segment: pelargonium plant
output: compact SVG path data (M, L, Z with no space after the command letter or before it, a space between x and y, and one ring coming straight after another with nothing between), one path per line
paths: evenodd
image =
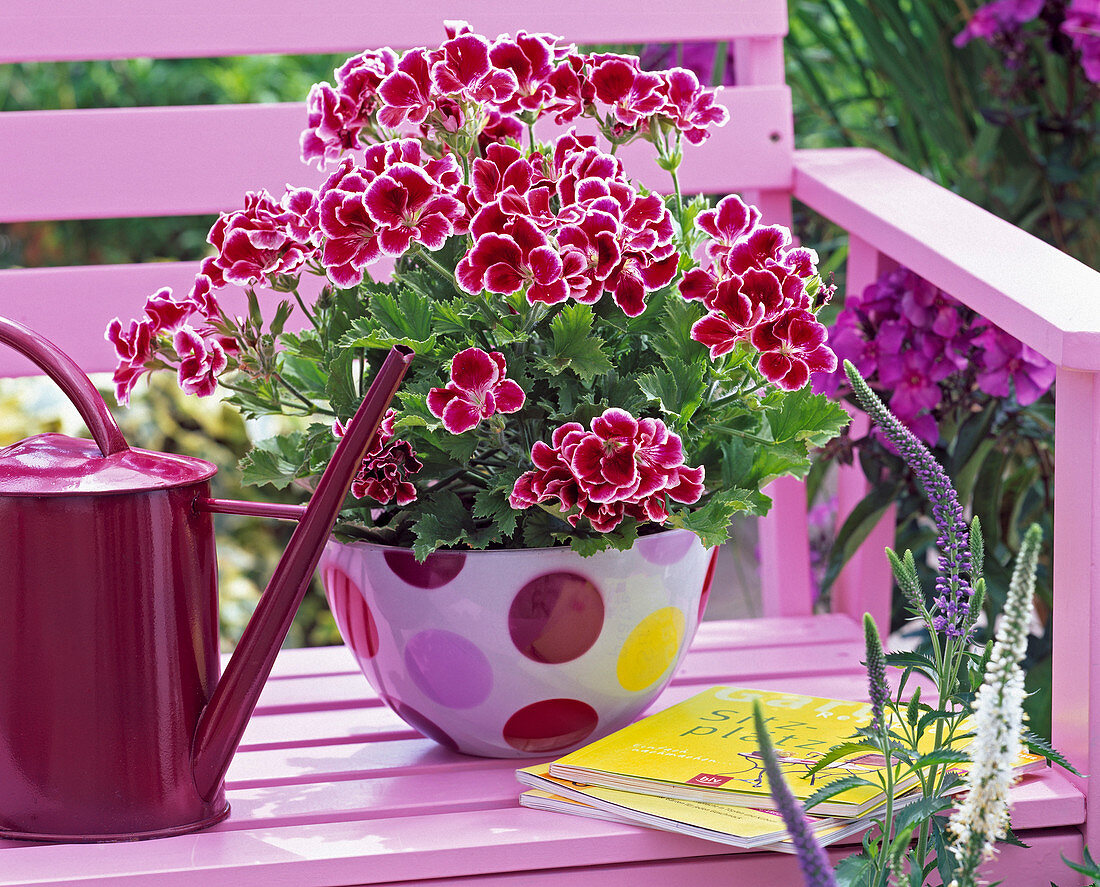
M243 208L221 215L208 235L214 249L187 295L161 290L149 298L142 317L106 330L120 360L113 380L121 403L147 371L174 370L184 391L207 396L220 386L247 416L297 416L301 428L258 443L243 465L247 481L280 485L307 481L324 465L376 367L395 343L414 349L417 357L352 487L341 532L412 547L422 559L439 546L520 547L571 543L581 553L631 545L636 535L669 526L695 530L708 545L724 540L734 513L765 511L767 481L808 470L810 448L831 438L847 420L842 408L809 390L810 374L835 370L836 358L816 314L832 293L817 274L816 255L735 195L710 204L681 195L677 175L684 145L702 143L729 113L687 68L645 72L634 56L584 52L554 36L522 32L490 40L455 22L437 48L371 50L351 58L309 94L301 157L329 172L320 188L248 193ZM617 149L635 140L649 143L672 181L665 197L629 179ZM250 312L234 317L220 302L229 285L247 290ZM293 311L304 328L287 331Z

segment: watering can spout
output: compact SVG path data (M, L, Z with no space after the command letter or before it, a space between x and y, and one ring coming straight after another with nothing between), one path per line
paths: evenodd
M192 772L200 797L210 800L217 792L314 571L357 469L379 426L414 354L411 350L397 345L391 350L337 448L314 493L225 670L199 720L192 748Z

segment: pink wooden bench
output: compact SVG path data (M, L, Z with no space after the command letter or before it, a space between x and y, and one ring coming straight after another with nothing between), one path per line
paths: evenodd
M283 652L228 776L232 817L207 832L134 844L39 846L0 841L0 884L395 884L662 884L704 879L745 884L798 883L794 861L780 854L739 853L691 838L519 809L512 762L454 756L417 735L379 703L343 648ZM733 121L688 158L681 178L686 191L740 194L762 206L768 219L788 222L794 196L850 231L849 286L856 292L888 261L901 261L1058 363L1055 577L1054 742L1088 775L1100 765L1089 729L1100 720L1100 661L1088 655L1100 642L1100 619L1091 610L1100 570L1100 275L872 151L796 151L782 55L787 10L781 0L646 2L558 0L552 3L485 6L471 24L484 34L523 29L555 32L581 43L735 40L738 84L723 95ZM304 105L263 105L0 113L0 222L197 214L236 208L246 190L316 183L319 176L296 159ZM0 11L0 62L355 51L372 46L437 43L454 9L439 0L376 10L342 0L307 9L286 0L170 3L93 0L60 11L26 0L9 0ZM832 615L812 616L804 496L797 483L775 489L777 505L762 527L764 620L707 623L660 706L720 682L857 698L865 696L859 616L869 609L884 626L890 585L881 548L893 540L883 527L843 575ZM114 359L101 334L107 319L132 316L143 298L165 283L185 292L196 270L193 263L0 271L0 312L44 332L90 371L110 370ZM1075 884L1059 856L1079 857L1084 841L1100 850L1100 817L1084 814L1099 802L1100 783L1051 772L1018 787L1014 823L1031 850L1005 850L990 875L1017 885ZM0 375L26 374L31 365L0 351ZM858 475L843 480L847 499L859 493Z

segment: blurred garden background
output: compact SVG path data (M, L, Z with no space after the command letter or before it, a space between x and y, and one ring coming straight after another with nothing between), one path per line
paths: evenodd
M797 147L871 146L1092 266L1100 266L1100 151L1100 5L1094 0L1001 0L984 6L969 0L791 0L786 75L793 90ZM933 446L986 533L991 615L999 611L1023 528L1037 520L1051 538L1053 370L1046 362L905 269L893 269L865 293L845 293L843 271L847 245L843 236L802 207L796 207L796 235L820 252L824 271L835 273L840 293L832 309L834 347L887 396L893 409ZM344 56L273 57L0 65L0 111L302 100L316 81L329 80ZM927 567L935 530L919 513L921 499L900 461L876 439L842 437L821 454L809 481L822 603L845 559L892 502L897 502L897 549L910 548ZM85 263L196 260L206 255L206 235L215 217L56 222L0 226L0 268ZM128 438L142 447L200 455L220 465L215 496L301 502L299 490L239 489L235 465L253 440L274 431L245 424L233 408L181 395L167 378L137 388L130 408L117 413ZM280 554L290 528L254 518L219 517L223 644L232 646ZM40 380L1 380L0 385L0 446L44 430L79 431L73 418L56 418L63 402ZM700 45L613 47L640 55L648 68L683 64L714 84L731 81L734 71L732 46ZM754 611L751 526L723 558L726 601L716 600L715 615ZM838 526L829 492L829 466L857 460L872 482L871 494ZM1031 690L1049 685L1049 562L1039 573L1039 614L1029 653ZM318 586L307 597L288 642L296 645L340 642ZM1049 697L1040 692L1031 697L1033 730L1044 733ZM899 604L891 628L904 638L906 616ZM818 380L819 387L845 395L835 380ZM211 133L232 151L232 133ZM149 293L133 293L135 309Z

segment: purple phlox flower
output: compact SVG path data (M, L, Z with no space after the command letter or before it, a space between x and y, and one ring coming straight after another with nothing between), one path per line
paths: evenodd
M1100 83L1100 2L1096 0L1072 0L1061 28L1062 32L1069 37L1073 45L1081 54L1081 62L1086 78L1093 83Z
M845 368L851 385L865 411L885 434L913 471L931 506L932 516L939 530L937 545L940 552L939 575L936 584L937 594L932 611L932 629L951 638L962 638L969 613L972 590L969 579L970 563L969 532L957 494L946 472L923 443L887 409L850 363Z
M995 0L976 10L964 29L953 40L955 47L962 47L974 38L982 39L988 42L1002 35L1018 30L1019 26L1036 18L1042 10L1045 0Z
M769 788L776 806L782 817L794 848L806 887L835 887L835 880L827 856L817 841L801 806L794 797L785 780L776 758L775 751L765 725L759 701L754 703L754 723Z
M1023 407L1032 404L1048 391L1055 379L1056 367L1040 354L997 327L989 324L975 339L974 344L980 355L980 367L977 377L978 386L988 394L1000 397L1008 396L1010 392L1010 380L1014 387L1018 403Z
M885 387L894 389L890 401L890 408L902 422L906 422L924 410L934 409L941 401L941 392L937 383L930 378L928 358L919 350L909 350L898 356L892 356L888 361L885 357L880 363L880 380Z

